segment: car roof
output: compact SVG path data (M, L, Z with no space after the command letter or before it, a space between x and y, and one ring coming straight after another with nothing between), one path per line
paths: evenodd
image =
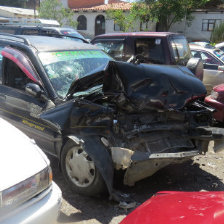
M23 35L18 35L18 37L20 37L24 38L29 42L31 46L35 47L39 52L46 51L52 51L71 50L95 50L93 49L99 50L99 48L93 45L67 39L64 39L46 36L41 36Z
M201 50L205 51L212 52L215 50L218 50L215 48L212 49L208 48L195 44L189 44L190 49L193 50Z
M224 46L224 42L223 42L216 44L215 47L220 48L218 47L223 47Z
M182 34L169 32L128 32L124 33L112 33L104 34L96 36L96 38L101 37L106 37L119 36L123 37L121 36L150 36L161 37L165 37L171 35L179 35L183 36Z

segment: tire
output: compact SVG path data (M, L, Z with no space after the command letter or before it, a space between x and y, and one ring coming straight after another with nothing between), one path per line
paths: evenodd
M106 193L106 186L104 181L100 173L96 167L94 162L89 156L86 152L84 146L86 144L78 145L74 141L69 140L63 148L61 158L61 166L64 177L70 186L73 191L77 193L89 196L97 196Z

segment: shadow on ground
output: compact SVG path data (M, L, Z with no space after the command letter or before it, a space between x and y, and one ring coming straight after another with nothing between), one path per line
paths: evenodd
M116 186L121 191L130 194L132 198L136 201L138 205L145 201L155 193L159 191L198 191L202 190L213 191L217 191L224 190L224 184L215 176L201 169L198 164L193 163L189 161L182 164L171 165L161 170L152 176L144 180L140 181L133 187L126 187L120 184ZM92 198L86 197L73 193L65 181L57 165L57 160L53 158L50 158L53 170L54 180L60 187L63 193L63 197L68 205L63 205L63 211L58 218L59 223L69 223L85 221L95 219L100 223L106 224L111 222L112 219L120 215L126 215L132 211L130 210L126 211L118 207L117 203L108 200L108 198Z

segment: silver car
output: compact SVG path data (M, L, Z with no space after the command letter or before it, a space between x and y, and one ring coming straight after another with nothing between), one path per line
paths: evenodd
M0 134L1 138L0 145L0 204L0 224L14 224L18 223L27 224L52 224L56 222L60 207L62 197L60 188L52 181L52 174L49 161L46 156L33 140L30 139L24 134L6 121L0 118Z
M204 73L203 82L206 87L208 94L209 94L214 86L219 84L224 83L224 52L221 50L216 48L214 49L210 49L199 46L194 44L190 44L190 46L191 52L193 57L202 59L204 66Z

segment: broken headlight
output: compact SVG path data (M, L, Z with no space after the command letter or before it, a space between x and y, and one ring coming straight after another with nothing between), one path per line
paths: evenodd
M32 198L46 189L51 185L52 181L52 171L50 167L48 167L43 170L35 175L11 187L0 192L0 208L4 208L17 206L28 200Z

